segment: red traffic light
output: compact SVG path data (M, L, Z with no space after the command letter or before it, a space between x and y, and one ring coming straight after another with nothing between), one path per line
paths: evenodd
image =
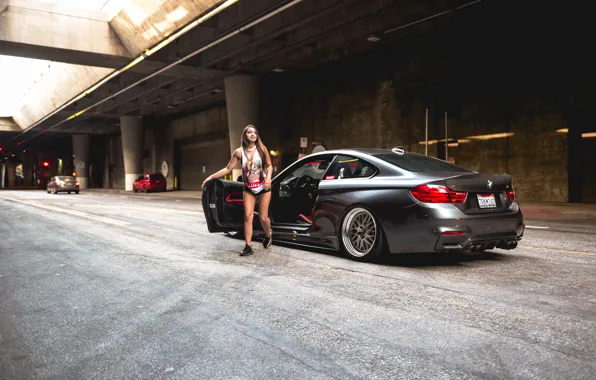
M49 162L45 161L43 163L44 168L45 167L49 167Z

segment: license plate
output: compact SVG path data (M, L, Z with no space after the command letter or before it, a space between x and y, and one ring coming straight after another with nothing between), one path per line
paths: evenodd
M487 195L483 195L479 194L477 195L479 207L480 208L484 209L489 208L495 208L497 207L495 198L493 194Z

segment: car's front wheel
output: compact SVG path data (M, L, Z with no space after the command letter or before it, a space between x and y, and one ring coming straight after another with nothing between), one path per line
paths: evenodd
M359 261L371 261L376 259L381 253L383 246L383 236L382 229L376 219L370 211L361 207L356 207L349 210L344 217L341 230L341 240L344 250L350 258Z

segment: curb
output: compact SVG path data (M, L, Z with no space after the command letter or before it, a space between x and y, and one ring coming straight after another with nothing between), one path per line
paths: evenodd
M537 208L533 207L529 208L524 208L523 206L521 207L524 217L542 219L563 219L586 220L596 220L596 211L574 210L566 210L543 208Z

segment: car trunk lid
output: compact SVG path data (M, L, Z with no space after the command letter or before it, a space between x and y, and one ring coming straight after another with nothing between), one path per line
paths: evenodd
M458 175L445 179L445 186L453 191L464 192L468 193L465 203L460 203L454 205L467 214L490 213L507 211L510 207L512 201L508 192L513 192L512 183L512 176L507 174L465 173L467 174Z

